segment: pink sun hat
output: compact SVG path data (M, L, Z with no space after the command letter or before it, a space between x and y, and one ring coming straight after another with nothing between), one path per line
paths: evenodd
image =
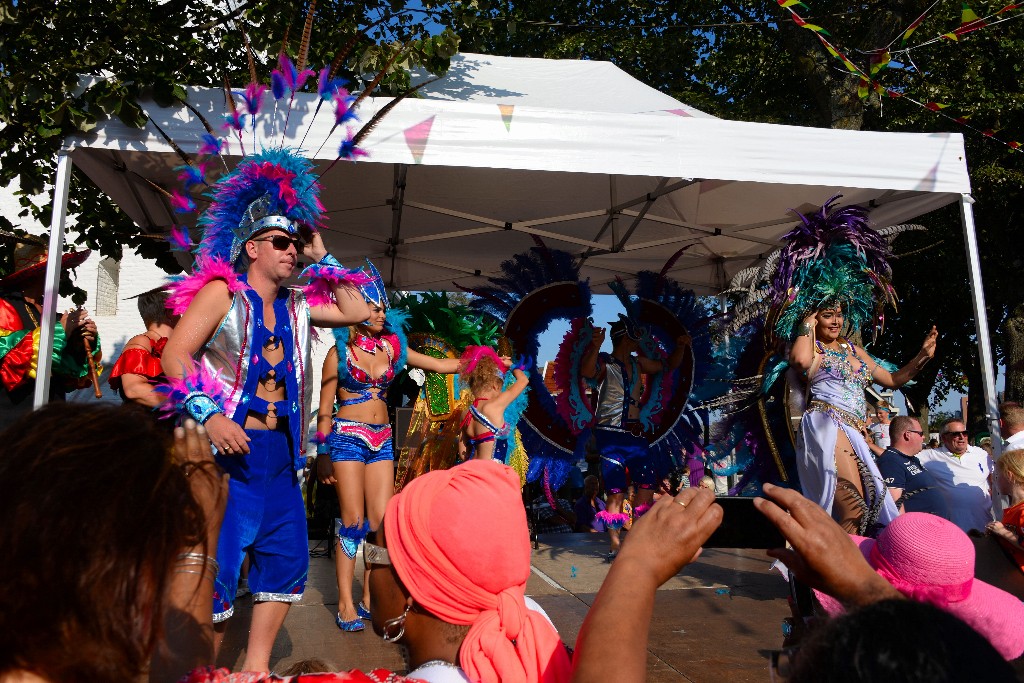
M878 540L850 535L872 568L908 598L932 604L958 617L986 638L1006 660L1012 660L1024 653L1024 603L1011 594L975 578L975 549L969 537L953 523L935 515L919 512L902 514L880 533ZM829 614L836 615L846 611L841 603L825 593L815 591L818 600Z

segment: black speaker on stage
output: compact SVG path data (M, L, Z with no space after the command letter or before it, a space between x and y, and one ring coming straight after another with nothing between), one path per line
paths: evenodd
M397 457L397 451L405 446L407 434L412 417L413 408L409 407L401 407L395 409L395 418L393 426L393 433L394 447Z

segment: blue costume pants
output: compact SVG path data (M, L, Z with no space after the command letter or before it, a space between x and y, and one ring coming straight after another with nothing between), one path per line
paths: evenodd
M217 462L230 476L229 497L221 530L217 556L221 571L216 578L213 599L214 623L231 617L242 562L247 552L251 558L248 579L254 601L297 602L302 597L309 565L306 517L288 434L283 431L248 430L250 454L236 456L217 455Z
M596 442L601 458L601 472L605 490L609 493L621 493L626 489L629 479L639 488L652 489L657 487L658 479L654 461L646 438L642 436L634 436L631 432L603 429L599 425L594 431ZM629 471L628 481L626 471L627 467Z

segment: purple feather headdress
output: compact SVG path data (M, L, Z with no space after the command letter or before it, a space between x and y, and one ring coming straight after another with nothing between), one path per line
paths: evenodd
M885 306L896 303L895 292L891 284L891 250L885 237L870 227L867 210L859 206L836 207L835 203L843 195L834 195L818 211L807 215L796 213L802 222L782 238L787 242L780 252L777 269L771 277L768 293L770 303L769 320L773 320L775 332L783 339L791 339L797 327L808 314L825 306L842 305L847 323L854 331L869 323L874 324L876 336Z

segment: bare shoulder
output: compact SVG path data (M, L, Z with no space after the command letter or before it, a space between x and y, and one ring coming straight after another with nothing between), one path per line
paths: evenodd
M214 280L205 284L196 294L192 301L190 302L179 326L188 327L193 324L215 319L219 321L231 308L233 296L226 283L222 280Z
M135 347L142 348L148 350L152 350L152 340L145 334L138 334L128 340L125 344L124 348Z

